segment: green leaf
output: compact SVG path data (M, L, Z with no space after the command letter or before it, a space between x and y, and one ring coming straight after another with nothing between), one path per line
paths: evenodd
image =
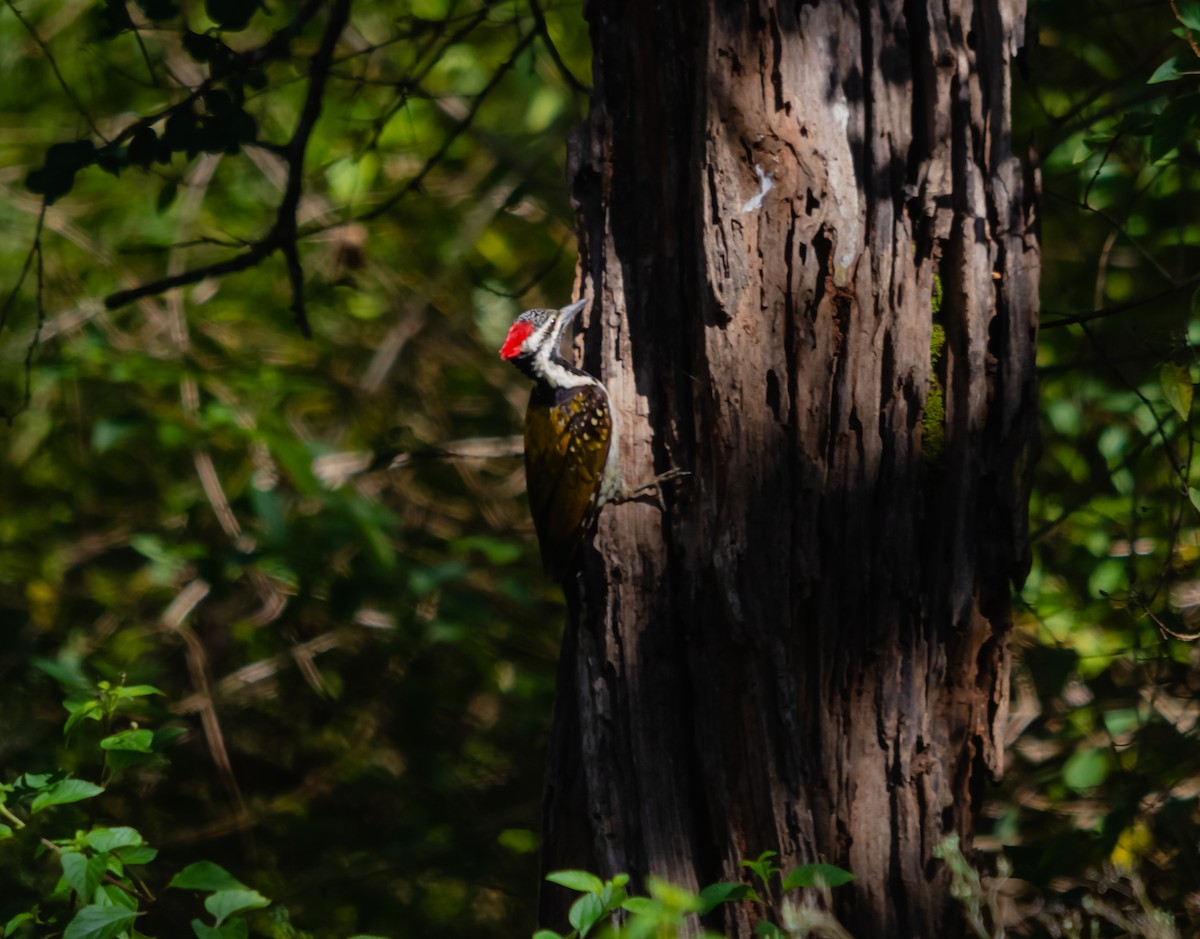
M783 887L784 891L805 887L817 887L823 885L830 887L837 887L855 880L855 875L836 866L822 863L815 863L798 867L789 872L783 880Z
M35 815L43 809L51 806L72 803L91 798L103 792L103 788L87 781L71 778L67 778L53 784L39 793L32 803L31 812Z
M98 852L107 853L120 848L143 845L144 841L141 835L135 829L125 826L119 827L95 827L83 836L83 843Z
M119 907L132 911L138 911L138 901L134 896L116 884L102 883L97 889L95 898L97 905Z
M568 913L568 920L571 925L578 930L581 938L585 936L591 928L604 914L604 908L598 896L588 893L578 898L572 905Z
M744 860L740 862L741 866L749 869L766 884L774 873L778 873L779 869L770 860L778 855L773 851L763 851L756 860Z
M1193 487L1189 487L1188 492L1190 501L1197 510L1200 511L1200 489Z
M245 919L232 920L220 926L211 926L198 919L193 919L190 924L197 939L245 939L248 935L248 925Z
M157 857L158 850L146 845L121 848L112 851L113 855L126 865L141 865L149 863Z
M577 891L599 894L604 885L600 879L594 875L585 871L573 870L564 870L550 873L544 878L548 881Z
M699 911L700 915L705 915L719 905L733 900L748 899L756 899L755 892L748 885L732 882L720 882L709 885L700 891L699 897L703 905Z
M648 917L657 920L664 911L663 903L644 897L630 897L621 904L621 908L637 916Z
M538 848L539 840L536 833L528 829L506 829L501 832L497 840L500 845L520 854L529 854L535 852Z
M533 935L532 939L564 939L564 937L560 934L551 930L547 930L543 929L538 931ZM366 937L352 937L352 939L366 939Z
M84 904L93 901L96 889L102 881L106 870L106 859L102 854L88 858L79 852L66 850L60 853L60 861L65 879Z
M769 939L787 939L786 934L781 931L776 925L767 921L763 921L757 924L755 932L756 936L765 937Z
M30 922L36 922L36 915L31 912L23 912L17 914L7 921L3 931L0 935L7 937L12 936L23 925Z
M205 908L216 920L219 927L228 917L245 910L263 908L270 905L270 900L252 889L226 889L214 893L207 897L204 903Z
M234 31L245 28L253 16L261 7L260 0L206 0L205 9L208 16L222 29Z
M1076 752L1064 764L1062 776L1063 783L1073 790L1079 791L1092 789L1102 784L1111 770L1111 757L1106 749L1093 749Z
M113 692L117 697L124 699L142 697L155 695L164 696L164 692L151 685L141 684L142 685L122 686L117 687Z
M1184 76L1181 70L1181 61L1180 57L1172 57L1161 64L1147 81L1148 84L1152 84L1178 80L1178 79Z
M158 136L152 128L142 127L133 134L128 145L128 154L130 162L147 170L157 155L159 143Z
M1200 31L1200 0L1177 0L1176 7L1178 21L1190 29Z
M1190 413L1193 396L1193 388L1189 368L1169 361L1161 367L1159 375L1161 385L1165 398L1180 418L1186 421Z
M152 753L153 731L146 729L128 729L106 737L100 741L100 747L105 750L128 751L143 753Z
M83 701L75 701L69 700L64 703L64 707L69 711L70 715L64 725L63 732L65 738L83 719L98 721L102 719L102 710L99 702L94 699Z
M176 16L179 12L177 5L171 0L135 0L136 4L150 20L165 20Z
M0 823L0 840L3 840L13 836L13 831L11 827L6 824Z
M702 906L702 902L699 897L687 890L660 878L649 876L646 882L648 890L652 897L662 902L667 909L676 911L697 912Z
M172 878L166 887L214 892L233 890L244 890L248 888L217 864L207 861L200 861L189 865Z
M92 449L98 454L102 454L110 450L123 441L135 435L138 429L138 424L128 421L105 419L96 422L92 427L91 444Z
M63 939L115 939L130 926L139 914L123 907L103 906L92 904L81 908L67 927L63 935Z

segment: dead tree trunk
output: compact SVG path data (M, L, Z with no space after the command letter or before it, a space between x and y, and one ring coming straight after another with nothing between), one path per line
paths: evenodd
M738 860L774 848L787 866L823 859L854 871L857 882L838 891L842 920L861 939L953 936L961 920L931 849L948 832L968 834L986 782L1001 772L1009 667L1010 583L1025 573L1026 464L1034 429L1038 253L1030 184L1012 150L1009 63L1024 39L1024 0L830 0L784 3L767 0L591 0L587 7L595 58L592 112L572 150L584 289L595 296L581 345L585 364L606 382L623 423L622 462L631 483L678 465L695 475L667 496L667 514L645 502L606 509L580 574L566 586L573 617L563 653L546 801L544 866L661 876L691 888L739 876ZM564 926L563 897L549 888L542 903L545 925ZM729 911L728 935L752 936L754 909Z

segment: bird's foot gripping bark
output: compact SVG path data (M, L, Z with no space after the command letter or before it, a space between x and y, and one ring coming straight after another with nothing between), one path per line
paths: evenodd
M637 501L652 495L656 503L662 511L666 511L662 498L661 484L668 481L685 477L692 476L690 471L679 469L673 469L657 476L652 480L644 484L634 487L623 487L619 493L610 501L614 505L632 501Z

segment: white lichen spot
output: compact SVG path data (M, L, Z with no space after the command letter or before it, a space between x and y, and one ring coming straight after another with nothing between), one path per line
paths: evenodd
M832 106L831 110L834 121L844 135L848 129L849 115L849 109L847 104L843 101L835 101Z
M741 213L745 213L761 207L765 196L770 190L774 188L774 181L772 177L764 172L761 166L756 163L754 167L755 173L759 180L759 192L745 202L741 208Z

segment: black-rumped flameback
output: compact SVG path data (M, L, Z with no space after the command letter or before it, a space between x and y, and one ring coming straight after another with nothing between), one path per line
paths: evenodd
M525 460L528 496L546 573L562 580L582 539L602 505L626 495L619 467L617 432L607 390L599 380L568 362L560 355L560 345L569 322L588 303L585 298L559 310L536 309L523 312L512 325L499 353L534 381L524 427Z

